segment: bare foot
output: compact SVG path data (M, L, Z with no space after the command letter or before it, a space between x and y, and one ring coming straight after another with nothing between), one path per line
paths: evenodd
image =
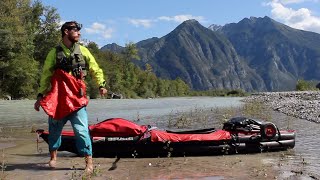
M49 163L49 167L54 169L55 167L56 169L57 164L56 160L50 160Z
M85 157L86 164L85 173L90 174L94 173L93 172L93 161L91 156L86 156L88 157Z
M93 172L93 164L89 165L87 165L85 169L85 173L90 174L94 173Z

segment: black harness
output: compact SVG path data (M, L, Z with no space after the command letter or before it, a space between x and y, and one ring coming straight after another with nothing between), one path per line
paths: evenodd
M77 78L82 79L87 75L87 64L84 57L81 52L80 47L80 45L76 43L74 46L74 50L71 53L69 58L67 58L64 52L62 47L59 44L56 48L56 69L61 69L69 73L70 72L72 72L72 75Z

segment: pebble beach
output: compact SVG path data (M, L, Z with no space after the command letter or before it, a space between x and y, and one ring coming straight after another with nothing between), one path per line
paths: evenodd
M287 115L317 123L320 123L320 91L292 91L288 92L264 92L252 94L252 95L244 99L245 102L260 102L267 105L274 110L283 113Z

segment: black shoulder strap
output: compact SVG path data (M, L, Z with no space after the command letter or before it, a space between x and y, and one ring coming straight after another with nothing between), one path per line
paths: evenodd
M65 57L63 50L63 48L59 45L57 46L56 47L56 59L59 60L60 60Z
M60 69L64 70L68 72L71 70L72 66L72 65L68 60L65 55L63 49L59 44L57 47L56 45L56 69Z

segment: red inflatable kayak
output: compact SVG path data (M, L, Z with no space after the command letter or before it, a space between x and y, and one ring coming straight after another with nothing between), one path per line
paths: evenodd
M174 131L162 130L146 125L139 125L126 119L118 118L108 119L102 122L89 126L93 149L93 155L105 157L126 156L144 157L149 156L168 156L168 154L174 156L197 155L209 155L226 154L243 153L284 150L295 147L295 132L292 130L280 130L272 123L262 122L243 117L237 117L231 119L225 123L223 129L216 130L215 128L201 129L185 131ZM78 154L76 148L74 134L70 131L62 131L62 144L59 151L67 151ZM37 130L38 134L47 142L49 133L43 130Z

